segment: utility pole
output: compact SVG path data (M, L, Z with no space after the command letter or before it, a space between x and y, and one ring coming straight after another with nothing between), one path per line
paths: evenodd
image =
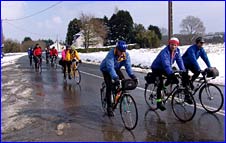
M172 37L173 33L173 21L172 6L172 1L170 0L168 2L168 40Z

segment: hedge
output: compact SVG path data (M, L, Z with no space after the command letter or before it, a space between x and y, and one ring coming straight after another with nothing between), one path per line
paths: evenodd
M104 51L108 51L112 48L88 48L88 52L87 50L88 53L95 52ZM128 45L128 48L129 50L134 49L138 49L141 47L138 45ZM86 49L76 49L78 52L82 53L86 53Z

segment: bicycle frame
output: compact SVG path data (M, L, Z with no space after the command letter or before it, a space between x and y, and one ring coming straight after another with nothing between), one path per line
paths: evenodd
M176 86L177 87L174 87L172 91L169 93L166 92L166 89L163 90L165 95L168 97L162 101L164 102L164 103L168 100L170 96L174 94L176 90L177 91L180 87L178 83Z
M113 94L110 96L113 96L114 103L112 103L113 105L113 110L115 110L118 104L119 103L120 103L122 96L124 93L125 92L120 89L116 89L117 92L114 92L114 90L112 90ZM120 95L120 96L116 102L116 95L120 92L121 92Z
M199 87L195 89L192 93L192 95L195 95L201 87L208 84L208 81L205 75L206 74L201 74L204 76L200 78L200 81L203 80L199 86L197 86Z

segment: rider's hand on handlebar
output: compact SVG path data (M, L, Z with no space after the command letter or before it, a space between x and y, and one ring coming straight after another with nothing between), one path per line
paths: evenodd
M120 86L120 81L117 77L115 80L114 78L114 85L118 87Z
M136 76L134 75L132 75L131 78L132 79L137 83L135 84L138 84L138 80Z

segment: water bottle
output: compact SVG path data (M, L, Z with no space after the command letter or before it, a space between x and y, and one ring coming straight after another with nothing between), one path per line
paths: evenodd
M121 95L121 91L119 91L118 93L117 91L116 99L116 103L117 103L119 98Z

